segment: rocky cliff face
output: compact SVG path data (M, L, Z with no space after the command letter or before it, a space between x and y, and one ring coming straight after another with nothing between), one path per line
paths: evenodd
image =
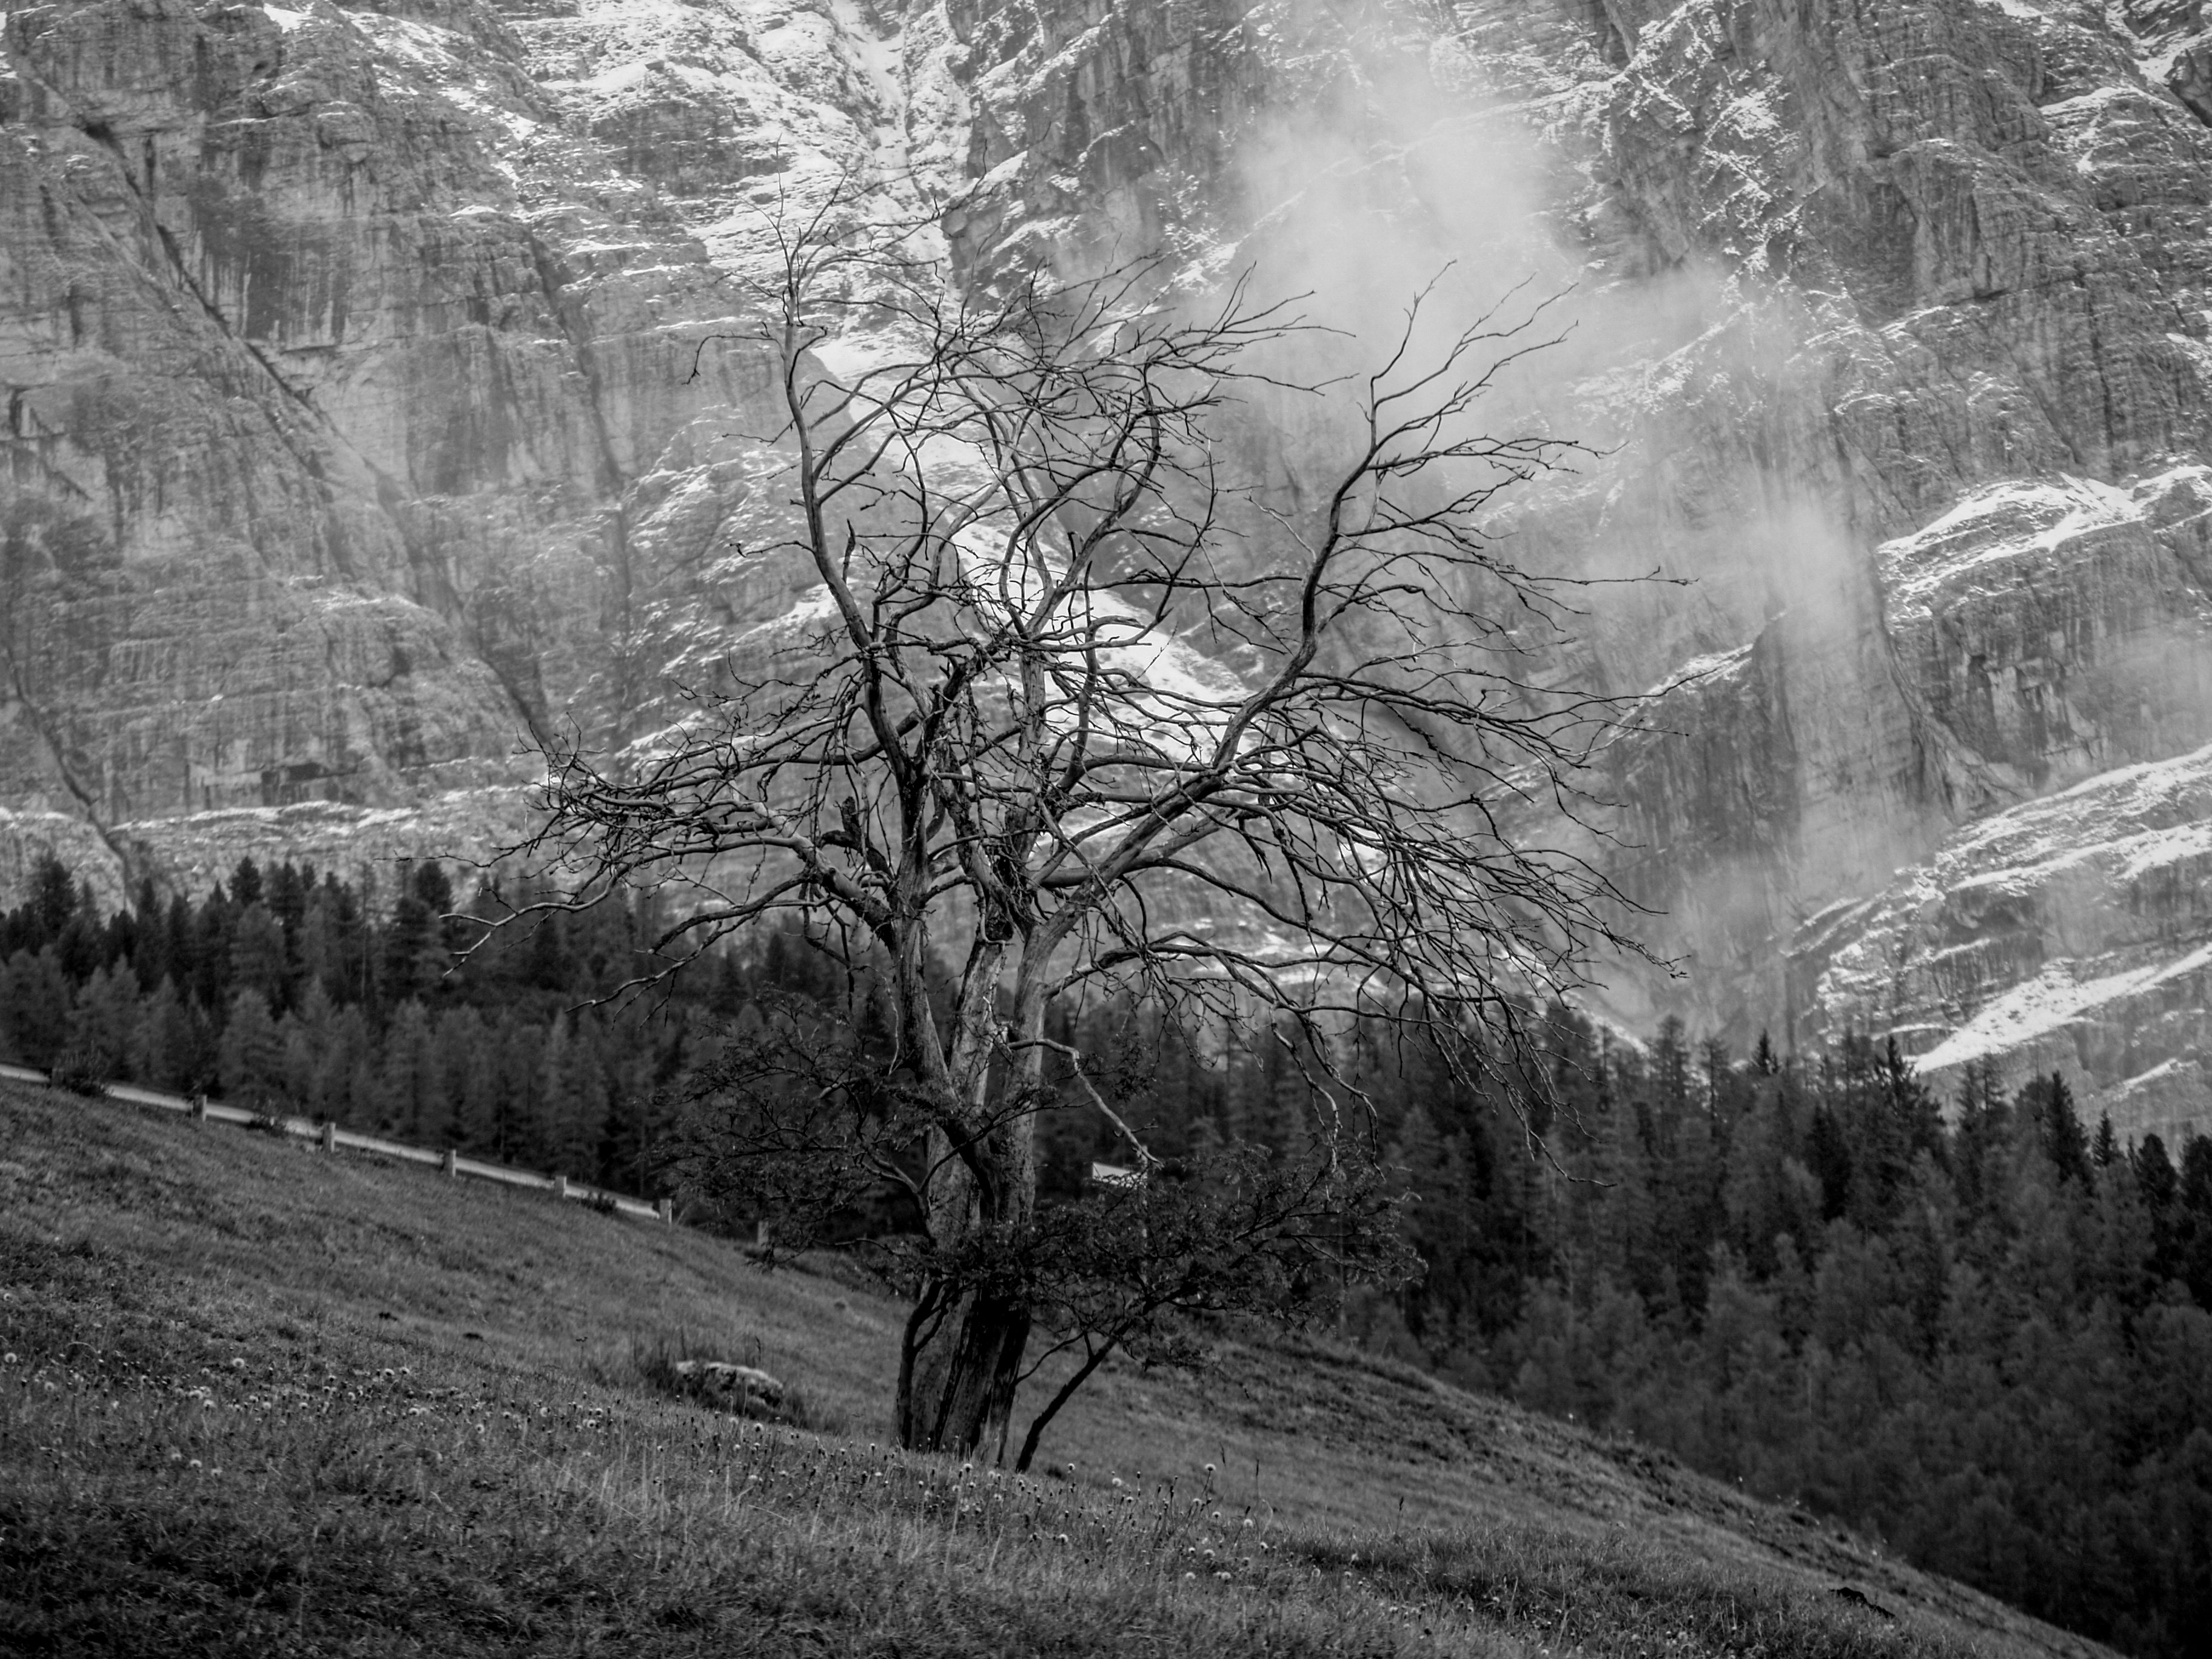
M763 392L760 360L729 337L732 270L708 252L713 222L763 170L842 161L872 143L859 67L816 60L835 32L826 15L784 9L755 34L741 7L691 19L653 8L513 20L472 3L290 9L152 2L10 9L0 102L0 370L8 389L7 492L0 519L7 636L0 732L0 798L75 811L108 827L118 849L182 813L320 799L386 807L512 774L516 740L575 710L589 733L620 734L654 670L647 618L664 585L713 532L685 488L720 481L723 509L744 494L729 478ZM699 82L718 93L688 144L662 141ZM777 82L779 53L804 70Z
M1042 253L1165 244L1202 270L1243 255L1370 297L1437 257L1576 281L1585 332L1526 403L1611 447L1607 460L1526 496L1507 528L1529 562L1604 575L1656 568L1686 583L1610 591L1557 672L1611 691L1661 691L1614 752L1623 878L1689 977L1617 987L1620 1012L1735 1029L1895 1025L1940 1068L1969 1046L2083 1072L2124 1127L2187 1095L2202 1033L2173 1013L2198 990L2200 862L2159 853L2204 815L2186 757L2211 742L2212 21L2185 0L915 0L871 11L860 0L409 0L307 7L103 0L10 9L0 82L0 380L8 389L0 789L20 838L65 821L189 878L246 836L333 840L374 810L381 845L484 820L520 735L567 716L612 739L647 717L671 655L771 617L796 597L789 573L726 561L757 456L762 364L739 340L757 201L820 169L883 162L974 193L944 223L951 268L967 281ZM1327 437L1285 412L1249 441L1292 490ZM2007 999L2033 994L2048 1021L2010 1042Z

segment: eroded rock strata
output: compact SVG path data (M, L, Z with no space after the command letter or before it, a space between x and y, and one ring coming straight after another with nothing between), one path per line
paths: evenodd
M2212 20L2183 0L1465 0L1461 3L908 0L407 0L305 7L100 0L10 8L0 34L0 381L7 394L0 788L15 850L57 836L117 878L132 863L193 880L250 844L404 849L490 833L520 738L570 718L594 741L619 742L648 720L669 670L780 616L803 591L787 566L732 556L761 472L764 365L742 338L760 202L823 170L876 164L963 199L944 224L950 269L975 281L1040 252L1164 245L1200 272L1247 258L1363 305L1431 259L1574 283L1581 332L1524 402L1610 453L1522 499L1506 529L1529 562L1600 576L1656 570L1682 581L1609 590L1551 672L1600 690L1660 693L1613 750L1620 877L1690 973L1615 987L1624 1019L1671 1011L1740 1034L1893 1027L1939 1070L1972 1052L2077 1071L2124 1127L2186 1115L2203 1054L2202 752L2211 738ZM1289 493L1326 459L1328 427L1285 407L1243 440Z

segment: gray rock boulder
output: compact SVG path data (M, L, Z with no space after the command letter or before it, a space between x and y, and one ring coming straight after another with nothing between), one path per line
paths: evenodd
M672 1369L679 1392L717 1409L744 1416L773 1416L781 1412L787 1396L784 1384L764 1370L726 1361L688 1359L676 1362Z

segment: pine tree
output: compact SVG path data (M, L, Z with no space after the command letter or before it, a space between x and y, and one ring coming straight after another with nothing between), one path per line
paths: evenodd
M443 1115L443 1096L435 1071L435 1057L428 1016L421 1002L411 999L398 1006L385 1032L381 1047L380 1122L386 1131L409 1141L420 1142Z
M319 984L335 1006L349 1000L348 975L341 944L336 889L325 884L306 895L297 937L297 956L302 984Z
M384 1108L377 1051L365 1012L359 1005L339 1006L331 1019L319 1076L318 1094L324 1113L350 1127L369 1128L380 1121Z
M1983 1212L1994 1206L2001 1184L1999 1167L2009 1134L2010 1109L2004 1098L1993 1060L1984 1057L1968 1060L1962 1069L1956 1129L1952 1138L1952 1163L1960 1197L1971 1213Z
M1893 1032L1886 1040L1881 1065L1881 1084L1885 1107L1900 1133L1906 1164L1924 1152L1942 1164L1948 1160L1949 1144L1936 1098L1902 1054Z
M130 959L143 993L151 995L160 983L176 970L169 957L169 933L165 923L165 911L149 877L142 879L132 900L136 925Z
M161 956L167 976L173 981L180 1000L190 1000L197 980L196 934L192 906L182 894L173 896L163 913L161 929Z
M1674 1136L1692 1107L1692 1057L1682 1020L1671 1015L1663 1020L1652 1044L1647 1073L1658 1133L1648 1139L1649 1149L1663 1158L1671 1152Z
M348 1099L344 1090L334 1090L328 1061L338 1011L320 979L305 975L295 1013L286 1017L288 1054L288 1088L297 1108L313 1118L337 1121L345 1118Z
M2177 1275L2186 1284L2199 1309L2212 1310L2212 1139L2192 1133L2183 1148L2174 1208L2174 1238Z
M72 1060L104 1079L129 1080L132 1078L132 1040L142 1022L141 1006L136 978L127 966L119 965L112 973L105 968L96 969L78 991L71 1017L68 1047Z
M1832 1109L1824 1094L1813 1109L1808 1134L1808 1166L1820 1189L1822 1219L1833 1220L1843 1218L1852 1206L1856 1168L1848 1135L1838 1113Z
M218 882L192 913L192 937L188 954L193 967L193 993L201 1007L213 1016L220 1016L230 1002L231 939L235 913Z
M2154 1133L2148 1134L2133 1155L2134 1172L2141 1198L2153 1218L2154 1227L2163 1232L2169 1229L2179 1188L2179 1177L2169 1157L2161 1137Z
M291 1006L290 957L282 925L266 906L257 902L244 908L236 916L230 939L230 984L234 988L258 992L272 1009L281 1010Z
M544 1122L542 1143L546 1164L555 1171L580 1176L595 1170L605 1111L605 1091L592 1025L570 1016L556 1018L545 1031L539 1091Z
M232 998L218 1047L217 1074L227 1100L257 1109L272 1109L283 1100L284 1058L283 1041L264 996L256 990L240 988Z
M106 956L106 931L100 923L97 898L89 883L78 883L75 907L54 945L64 975L73 986L83 983L95 969L104 965Z
M480 1055L485 1043L483 1020L475 1007L462 1006L443 1010L437 1016L434 1030L435 1064L441 1087L441 1109L426 1127L427 1144L441 1147L479 1145L472 1109L476 1073L483 1068Z
M2043 1150L2062 1182L2087 1183L2089 1177L2089 1142L2063 1075L2055 1070L2047 1079L2038 1079L2023 1090L2018 1105L2034 1116L2039 1129Z
M58 944L76 910L79 888L68 869L51 850L42 853L33 866L22 913L33 931L18 946L34 955L47 945Z
M191 1086L192 1063L196 1046L188 1012L173 980L165 975L141 1005L137 1026L131 1035L131 1075L151 1088L173 1091Z
M419 997L434 986L440 956L436 938L436 919L428 905L411 890L402 890L383 936L380 976L380 1001L392 1006Z
M0 969L0 1049L21 1063L43 1070L52 1067L68 1042L71 994L55 946L49 943L34 952L18 949Z
M314 874L312 866L303 871L288 860L277 868L269 880L266 906L282 929L289 951L288 968L293 971L298 968L300 933L305 917L308 897L314 889Z

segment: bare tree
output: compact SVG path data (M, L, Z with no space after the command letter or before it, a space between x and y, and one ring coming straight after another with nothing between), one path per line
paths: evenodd
M1001 1449L1042 1291L993 1249L1046 1248L1037 1214L1036 1121L1051 1057L1084 1090L1083 1056L1048 1037L1047 1009L1111 994L1162 1006L1183 1018L1284 1020L1327 1073L1329 1034L1353 1016L1423 1031L1460 1065L1477 1068L1516 1040L1524 1009L1580 981L1591 948L1611 937L1603 880L1576 856L1516 839L1508 818L1532 802L1564 800L1607 710L1527 684L1516 668L1566 617L1550 590L1487 544L1481 517L1498 492L1557 465L1571 446L1549 436L1486 434L1472 417L1504 367L1539 344L1536 307L1437 332L1425 295L1377 368L1337 392L1356 404L1354 435L1325 496L1291 511L1224 475L1224 412L1262 382L1279 398L1303 325L1238 284L1202 313L1161 301L1152 269L952 295L887 235L857 234L837 203L775 227L781 261L757 336L779 368L790 535L746 556L804 560L818 605L745 641L663 732L615 757L552 752L544 829L528 851L560 856L572 905L632 885L678 890L671 953L767 922L798 927L878 975L886 1053L763 1093L759 1066L722 1079L785 1123L785 1158L828 1157L911 1188L929 1240L903 1349L897 1422L908 1445ZM1323 1135L1320 1169L1346 1176L1355 1137ZM1305 1218L1315 1197L1276 1194L1284 1213ZM1157 1160L1120 1120L1140 1172ZM1325 1104L1355 1100L1322 1075Z

